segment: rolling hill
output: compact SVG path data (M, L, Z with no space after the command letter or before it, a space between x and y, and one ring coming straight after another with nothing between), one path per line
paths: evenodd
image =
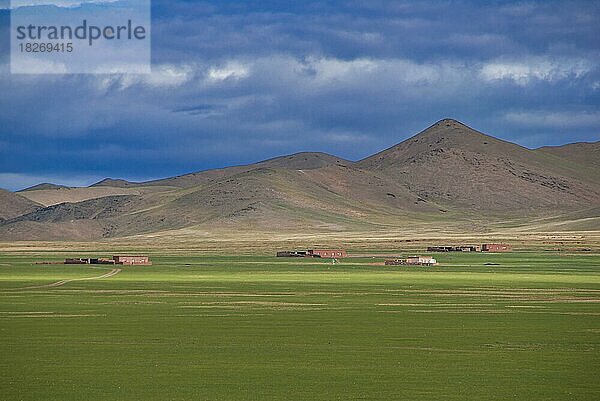
M102 187L121 188L125 188L139 185L139 183L130 182L122 179L115 179L107 178L91 185L90 184L90 188L97 187Z
M63 189L70 188L66 186L49 183L42 183L23 189L17 192L23 193L28 191L45 190Z
M238 174L262 168L273 168L305 170L310 170L331 165L349 165L353 162L328 154L319 152L301 152L290 155L273 158L252 164L207 170L184 175L141 183L141 185L150 185L188 187L214 182Z
M30 200L45 206L57 205L63 203L75 203L109 196L126 195L140 195L141 191L135 188L98 186L99 187L77 188L72 188L36 189L30 189L19 192L20 195Z
M12 193L3 189L0 189L0 225L5 220L34 211L40 208L41 205L26 198L18 194Z
M530 216L545 220L550 226L561 223L557 216L571 216L572 226L595 224L600 204L600 182L593 144L583 150L569 147L531 150L481 133L455 120L442 120L413 137L356 163L323 153L300 153L279 157L248 165L203 171L165 179L138 183L108 179L87 188L69 189L38 189L24 192L47 207L6 192L5 197L25 202L20 210L16 205L0 225L0 239L91 239L163 232L186 228L208 231L284 231L288 232L369 231L426 222L440 224L479 224L483 227L497 223L523 224ZM52 198L48 192L63 195Z
M566 161L572 164L573 168L578 170L582 173L586 175L589 180L600 183L600 174L597 173L600 169L600 142L595 142L591 143L585 142L580 142L561 146L549 147L543 147L536 150L537 152L555 156L558 163L562 164Z

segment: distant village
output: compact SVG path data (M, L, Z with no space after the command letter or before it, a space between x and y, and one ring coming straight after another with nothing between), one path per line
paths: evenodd
M40 262L37 264L56 264L79 265L86 265L84 264L96 265L152 265L152 263L148 256L140 256L118 255L111 258L68 258L63 262Z
M487 243L480 245L453 245L433 246L427 247L427 252L486 252L490 253L505 252L509 252L513 250L511 244L497 243ZM310 249L306 250L289 250L277 252L276 257L326 258L335 259L348 257L347 251L342 249ZM426 266L432 266L438 263L436 259L431 256L410 256L403 259L389 259L384 262L385 266L403 265Z
M152 265L152 262L148 256L142 255L116 255L111 258L68 258L61 262L40 262L37 264L52 264L83 265L87 264L94 265L140 265L145 266ZM453 245L431 246L427 247L427 251L439 253L448 252L486 252L491 253L508 252L512 251L512 245L503 243L488 243L480 245ZM291 250L277 251L276 257L299 258L322 258L334 260L351 257L345 249L304 249L302 250ZM414 255L403 258L385 260L384 265L389 266L403 265L424 266L432 266L438 264L437 260L431 256Z

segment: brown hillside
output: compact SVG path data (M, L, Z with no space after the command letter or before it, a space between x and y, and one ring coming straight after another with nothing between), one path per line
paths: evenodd
M44 206L50 206L68 202L71 203L100 198L108 196L125 195L140 195L141 191L134 188L123 188L99 186L101 187L77 188L60 188L50 189L28 190L24 192L19 192L22 196L27 198Z
M127 181L122 179L117 179L107 178L105 179L100 181L89 186L92 187L112 187L121 188L132 187L140 185L140 183L136 183Z
M127 224L117 224L123 230L118 230L118 235L129 235L139 232L140 228L147 232L192 226L263 230L292 229L347 229L372 227L406 220L407 215L438 211L436 206L425 202L395 183L387 182L369 172L342 166L330 166L324 168L309 170L293 170L278 168L261 168L241 173L206 184L182 190L167 202L126 216Z
M70 188L66 186L49 183L41 183L21 190L16 192L23 193L29 191L42 190L46 190L59 189Z
M557 146L547 146L538 149L536 151L560 157L575 163L585 168L592 169L596 169L597 172L600 171L600 141L596 142L584 142L572 143L567 145Z
M32 212L41 207L38 203L32 201L18 194L12 193L6 190L0 189L0 221L18 216L27 213Z
M391 148L358 162L357 167L372 171L405 184L409 189L425 199L444 204L482 211L511 211L522 214L543 210L575 209L590 206L599 200L600 187L592 183L571 166L560 165L556 159L526 148L485 135L454 120L442 120L415 136Z
M143 184L146 185L176 186L184 188L215 182L221 179L242 173L262 168L278 168L298 170L309 170L330 165L351 165L352 162L341 158L324 153L318 152L301 152L290 155L278 157L247 165L235 166L219 169L207 170L159 180L151 181Z
M207 228L216 227L243 230L324 230L340 230L365 229L400 224L423 214L441 213L436 205L410 193L405 187L384 179L372 173L346 166L335 165L311 170L291 170L283 168L261 168L241 173L206 184L170 192L150 193L140 196L113 196L73 203L66 203L45 208L16 218L0 229L0 236L7 236L10 230L11 238L22 238L29 234L23 230L34 228L40 237L52 235L50 231L44 233L42 223L48 223L49 230L55 230L62 222L66 227L61 232L71 232L77 237L88 237L90 228L78 222L92 221L98 237L131 235L196 226Z

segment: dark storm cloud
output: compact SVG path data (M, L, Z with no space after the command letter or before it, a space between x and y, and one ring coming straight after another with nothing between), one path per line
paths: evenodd
M0 186L18 187L40 176L65 180L72 176L86 183L103 176L143 179L256 160L294 151L313 150L330 152L354 160L398 142L439 119L452 116L488 133L531 147L582 140L599 140L600 64L598 2L530 2L485 4L481 2L271 2L267 1L237 2L153 1L153 71L152 75L9 76L6 59L0 72L0 96ZM0 12L1 29L6 32L6 16Z

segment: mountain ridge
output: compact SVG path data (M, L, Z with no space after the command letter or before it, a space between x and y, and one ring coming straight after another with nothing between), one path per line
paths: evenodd
M590 181L588 176L581 174L575 169L555 163L544 154L479 132L455 120L444 119L402 142L356 163L357 167L378 172L404 182L414 191L422 197L445 204L449 202L482 210L555 207L577 207L598 199L600 189Z
M252 164L202 171L164 179L135 183L123 180L107 179L93 185L96 193L106 195L93 198L89 189L85 194L76 194L84 201L59 203L55 198L52 206L30 210L0 223L0 238L37 239L101 238L153 233L192 227L203 230L266 230L309 231L370 230L428 221L437 222L481 221L483 226L508 219L526 219L530 216L550 216L577 212L594 214L600 204L600 185L592 176L599 176L592 149L582 162L579 152L587 154L587 145L575 151L568 147L559 149L530 149L481 133L453 119L443 119L410 138L364 159L354 162L321 152L302 152L273 158ZM31 192L42 203L44 190ZM51 191L54 196L61 191Z
M65 189L70 188L67 186L49 183L40 183L20 190L15 192L18 192L16 193L23 192L41 190Z
M288 155L278 156L253 163L199 171L162 179L148 181L140 184L151 185L172 185L176 186L187 187L212 181L232 175L262 167L279 167L289 169L312 169L326 166L332 164L352 164L352 162L339 157L322 152L298 152Z

